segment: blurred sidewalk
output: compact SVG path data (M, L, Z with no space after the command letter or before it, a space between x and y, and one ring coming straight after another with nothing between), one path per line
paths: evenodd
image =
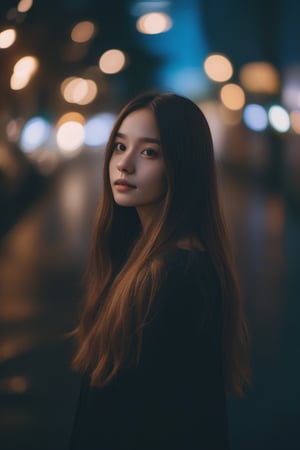
M76 325L78 308L82 293L82 276L86 260L92 216L95 209L99 193L100 159L99 155L82 158L66 164L52 182L51 187L20 219L0 243L0 325L1 329L0 354L0 448L4 450L23 450L62 449L66 448L78 386L77 376L70 372L70 362L72 351L71 343L64 335ZM94 185L89 182L92 176L95 181Z

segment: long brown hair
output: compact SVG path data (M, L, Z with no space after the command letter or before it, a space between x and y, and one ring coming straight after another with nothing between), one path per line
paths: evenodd
M227 391L240 396L248 380L247 332L229 243L218 199L216 174L211 134L206 120L198 106L186 98L173 94L148 93L136 97L123 108L116 121L107 144L103 169L102 194L91 247L90 261L86 275L87 292L80 322L76 332L78 347L73 362L74 369L90 373L92 385L103 386L110 382L123 367L138 362L142 342L143 328L159 285L164 262L164 250L185 236L194 236L202 244L212 260L220 281L223 305L223 331L222 342L224 373ZM132 112L143 108L149 108L156 118L167 175L167 192L159 219L146 233L142 228L135 208L121 207L114 202L109 179L109 163L116 135L123 120Z

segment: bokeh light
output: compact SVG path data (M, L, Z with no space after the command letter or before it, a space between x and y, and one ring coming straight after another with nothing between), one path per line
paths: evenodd
M26 56L18 60L14 67L12 76L10 81L10 85L11 89L15 90L19 90L23 88L27 85L31 78L38 68L39 63L36 57L30 56Z
M94 36L95 32L95 26L93 22L89 21L84 21L77 23L73 28L71 32L71 39L75 42L79 43L83 43L87 42Z
M81 95L80 98L77 98L77 104L82 105L86 105L92 102L96 97L98 92L98 88L96 83L92 80L85 80L87 89L85 95Z
M71 102L73 101L72 90L72 86L75 85L76 85L78 79L79 80L81 79L77 77L72 76L74 77L69 77L62 81L60 89L62 95L66 101Z
M9 48L15 42L16 38L16 33L15 29L11 28L8 28L0 33L0 48L3 49Z
M74 155L80 150L82 145L84 141L84 125L85 121L84 117L80 114L76 112L71 112L63 115L59 120L57 124L57 131L56 138L57 144L59 148L64 155Z
M100 113L87 120L85 127L85 137L84 141L86 145L93 146L100 146L105 145L108 140L109 136L115 120L115 115L111 113Z
M220 92L220 97L222 102L228 109L236 111L242 109L245 104L245 96L244 92L241 87L235 84L231 83L223 86Z
M243 112L243 118L246 125L246 126L252 130L257 131L262 131L266 129L268 125L268 116L266 111L263 106L262 106L258 104L250 104L245 107L245 108Z
M119 72L124 68L126 60L125 54L120 50L116 49L110 49L103 53L99 60L99 67L102 72L108 74L114 74Z
M240 73L240 81L242 86L250 92L256 93L267 94L276 94L279 90L280 84L280 80L278 72L274 66L267 62L253 62L245 65L241 68Z
M25 152L31 152L37 149L46 142L48 138L50 133L51 127L48 121L41 117L37 116L28 121L25 125L21 133L20 140L20 145L21 149Z
M277 131L283 133L288 131L290 127L290 120L289 115L285 109L279 105L274 105L270 107L268 114L269 120L272 127Z
M25 56L18 60L14 67L14 73L20 73L20 74L24 73L28 73L32 74L36 70L38 66L38 62L36 58L32 56Z
M92 80L82 78L78 77L69 77L62 82L61 87L61 91L64 98L67 102L71 103L75 103L81 105L85 105L90 103L96 98L98 91L97 84Z
M205 59L204 64L204 69L208 77L212 80L218 82L223 82L227 81L232 77L233 73L233 67L230 61L226 56L219 54L212 54Z
M17 6L17 11L21 13L24 13L30 10L33 4L33 0L20 0L20 1Z
M12 90L20 90L24 88L29 83L30 79L30 77L28 76L23 75L23 76L17 74L13 74L11 77L10 82L10 86Z
M140 33L147 34L159 34L168 31L172 26L172 22L171 18L167 14L159 12L152 12L145 14L138 19L136 25L137 29Z
M72 111L66 113L61 116L57 123L57 127L59 127L63 124L70 121L74 121L79 123L83 125L85 124L85 119L83 115L77 112Z

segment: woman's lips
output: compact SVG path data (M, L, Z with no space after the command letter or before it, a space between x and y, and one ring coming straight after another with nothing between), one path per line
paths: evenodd
M136 188L137 187L133 185L124 180L118 179L120 180L116 180L114 184L117 191L121 192L125 192Z

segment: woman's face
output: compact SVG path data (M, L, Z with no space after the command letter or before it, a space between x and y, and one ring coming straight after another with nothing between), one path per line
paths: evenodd
M126 207L135 207L143 225L149 221L154 219L161 210L162 201L165 195L167 186L165 165L162 153L158 129L154 115L150 109L140 109L131 113L125 118L121 124L115 139L114 146L109 165L109 174L111 187L114 199L118 205Z

